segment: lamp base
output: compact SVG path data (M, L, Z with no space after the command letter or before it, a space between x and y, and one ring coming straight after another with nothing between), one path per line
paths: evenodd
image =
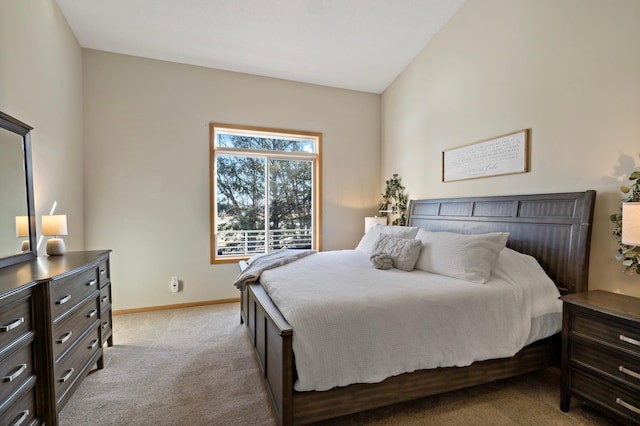
M46 247L46 251L47 255L52 256L64 255L66 249L65 244L63 239L59 238L52 238L48 240Z
M21 251L29 251L30 249L30 241L28 240L24 240L21 245Z

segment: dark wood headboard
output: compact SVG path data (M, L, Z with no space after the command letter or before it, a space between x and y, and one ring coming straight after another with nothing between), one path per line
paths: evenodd
M586 291L588 287L588 277L591 231L596 191L589 190L584 192L504 196L411 200L408 209L408 226L420 226L432 231L445 231L470 234L503 231L511 233L506 246L521 252L534 256L559 289L562 294Z

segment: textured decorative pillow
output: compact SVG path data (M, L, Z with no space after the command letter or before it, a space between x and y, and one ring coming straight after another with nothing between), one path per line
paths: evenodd
M356 248L356 250L364 251L368 253L372 253L374 244L379 235L382 233L392 236L412 239L416 237L419 227L395 226L375 225L374 227L370 228L360 241Z
M384 270L393 268L393 257L387 254L381 253L383 254L375 254L371 255L370 260L376 269L382 269Z
M484 283L488 281L499 254L506 244L509 233L501 232L482 234L460 234L448 232L431 232L421 228L417 234L416 239L422 241L423 247L415 266L416 269L479 283Z
M408 272L413 270L422 248L422 244L420 240L396 237L385 234L380 234L374 244L371 261L376 265L376 261L387 256L392 258L394 267Z

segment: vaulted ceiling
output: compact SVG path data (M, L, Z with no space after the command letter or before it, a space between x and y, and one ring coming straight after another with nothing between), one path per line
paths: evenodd
M467 0L107 0L56 0L61 10L82 47L130 55L315 84L381 94Z

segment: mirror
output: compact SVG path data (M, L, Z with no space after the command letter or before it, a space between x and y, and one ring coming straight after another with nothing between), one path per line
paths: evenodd
M30 136L31 127L10 116L0 112L0 268L35 258L37 254L36 247L36 234L32 174Z

